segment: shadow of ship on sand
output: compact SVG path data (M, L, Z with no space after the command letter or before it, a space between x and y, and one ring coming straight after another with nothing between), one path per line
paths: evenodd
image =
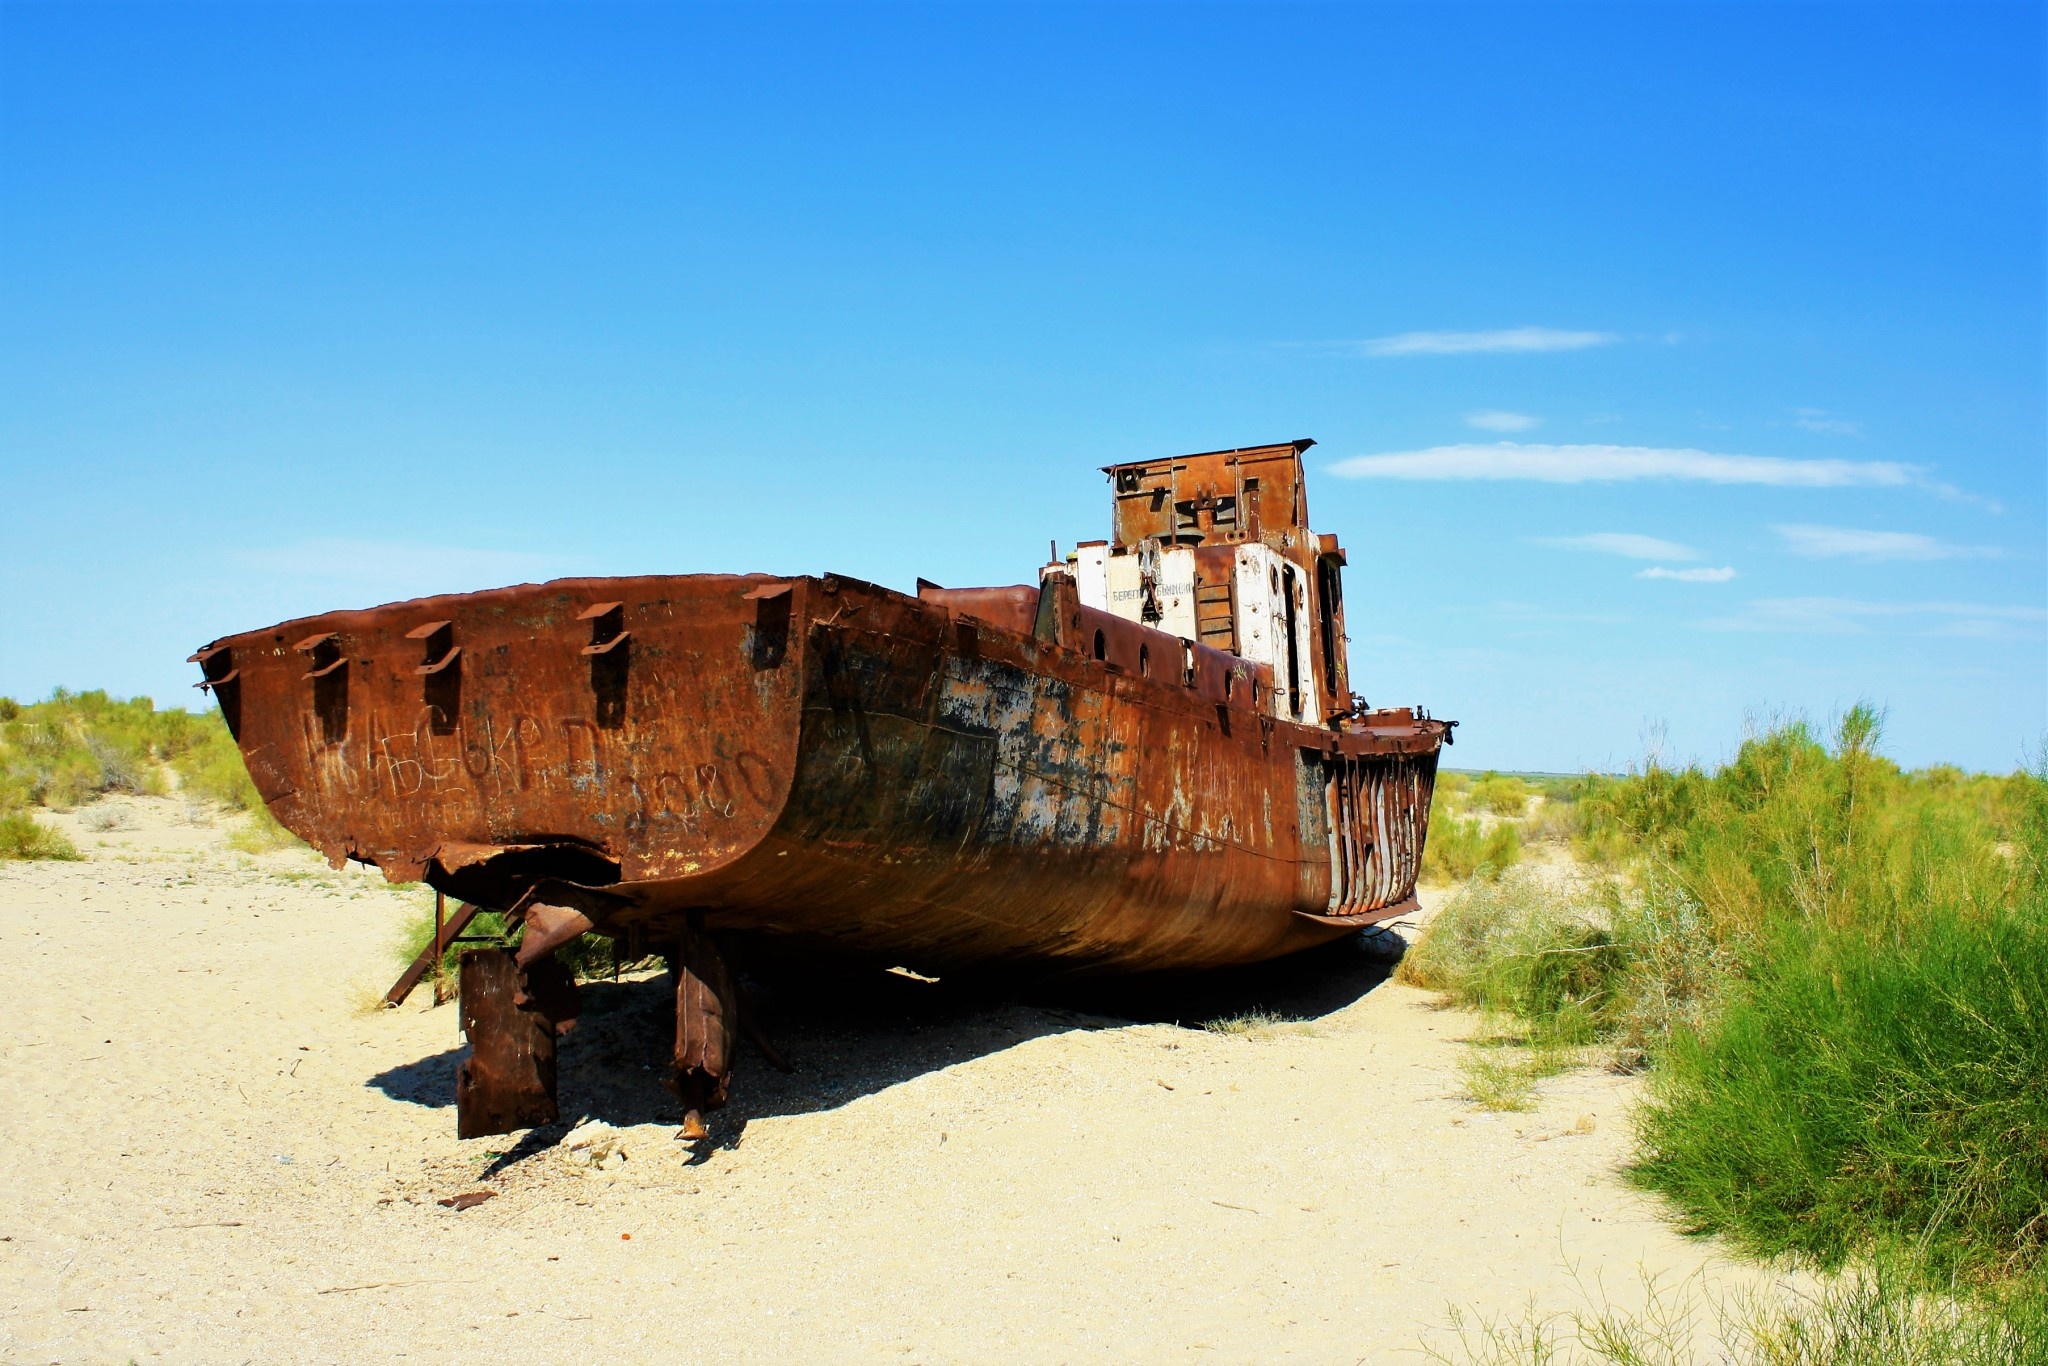
M824 1112L905 1081L1051 1034L1156 1022L1199 1030L1214 1021L1254 1015L1309 1022L1343 1011L1387 980L1400 953L1397 937L1367 934L1274 961L1186 978L1130 979L1080 985L992 988L987 980L929 980L894 972L827 978L769 975L749 979L751 999L765 1032L795 1068L779 1074L742 1042L747 1081L728 1106L707 1116L713 1140L699 1154L737 1142L750 1118ZM681 1122L681 1106L664 1087L674 996L667 974L656 971L582 985L583 1013L557 1057L562 1122L533 1129L493 1167L493 1171L552 1146L584 1117L619 1126ZM456 1070L468 1049L457 1047L381 1072L366 1083L394 1099L437 1108L454 1105Z

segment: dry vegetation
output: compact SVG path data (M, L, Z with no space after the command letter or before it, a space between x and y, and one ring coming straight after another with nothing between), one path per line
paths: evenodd
M76 847L36 815L41 810L70 811L112 793L159 796L175 793L193 802L215 804L247 817L231 842L245 852L266 852L295 842L269 814L253 787L235 744L217 714L157 709L149 698L117 699L100 690L74 693L60 689L44 702L24 704L0 697L0 859L77 859Z

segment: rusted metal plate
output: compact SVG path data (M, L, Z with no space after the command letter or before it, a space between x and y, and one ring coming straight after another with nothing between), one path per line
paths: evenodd
M691 1137L701 1136L701 1111L720 1108L726 1101L738 1020L738 999L729 968L711 937L689 917L680 924L667 956L676 988L676 1008L673 1070L668 1084L685 1106L685 1127Z
M507 1133L557 1120L555 1022L540 1010L520 1007L524 975L509 949L466 950L460 957L459 987L462 1022L473 1052L459 1067L457 1078L458 1137L467 1138Z

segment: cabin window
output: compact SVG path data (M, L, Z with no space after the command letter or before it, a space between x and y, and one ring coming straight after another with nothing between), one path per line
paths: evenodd
M1094 633L1093 648L1093 656L1096 661L1106 661L1106 640L1104 632L1099 629Z
M1195 686L1196 676L1195 659L1192 645L1183 642L1183 686L1191 687Z
M1140 677L1149 676L1149 647L1141 645L1139 656Z

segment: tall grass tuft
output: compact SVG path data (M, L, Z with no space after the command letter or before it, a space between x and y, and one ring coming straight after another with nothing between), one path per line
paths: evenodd
M1543 1366L1547 1363L1610 1363L1614 1366L1696 1366L1732 1362L1748 1366L2021 1366L2048 1361L2048 1302L2011 1299L1991 1303L1927 1290L1925 1275L1895 1261L1880 1259L1852 1274L1824 1279L1803 1289L1786 1283L1713 1292L1699 1275L1674 1284L1646 1274L1642 1304L1621 1301L1577 1277L1582 1306L1548 1313L1532 1305L1519 1315L1474 1316L1454 1307L1450 1315L1450 1341L1423 1349L1437 1363L1482 1363L1487 1366Z
M1442 993L1453 1003L1522 1021L1528 1042L1542 1048L1607 1043L1628 1063L1641 1062L1677 1029L1705 1016L1730 966L1726 954L1713 942L1700 909L1676 888L1660 881L1638 888L1517 868L1492 881L1469 882L1434 919L1424 937L1402 960L1396 975L1405 982Z
M1440 782L1433 794L1420 874L1425 881L1462 881L1483 871L1491 877L1518 861L1522 847L1518 828L1505 821L1462 817L1458 812L1472 789L1462 782L1455 784Z
M1593 1038L1655 1067L1651 1102L1640 1115L1638 1180L1667 1194L1691 1223L1759 1253L1798 1253L1826 1267L1873 1256L1896 1256L1926 1283L2010 1300L2017 1286L2048 1299L2048 853L2048 772L1977 778L1946 768L1907 774L1878 754L1881 716L1860 705L1842 718L1827 743L1796 719L1756 733L1720 771L1652 767L1622 780L1589 780L1576 795L1580 848L1626 876L1561 888L1517 875L1467 887L1404 963L1404 976L1465 1003L1521 1019L1533 1043Z
M1750 741L1722 773L1669 786L1686 818L1645 821L1641 835L1712 916L1711 931L1736 964L1723 1008L1698 1027L1675 1032L1639 1128L1645 1151L1637 1176L1670 1196L1694 1223L1762 1253L1797 1251L1828 1265L1887 1246L1910 1247L1929 1275L1989 1284L2048 1280L2048 875L2048 774L1971 785L1948 773L1905 775L1875 754L1879 716L1859 706L1841 720L1831 752L1795 723Z
M244 808L255 798L237 749L217 714L157 709L150 698L119 699L99 690L76 692L58 689L46 701L27 704L0 698L0 794L10 795L16 803L68 810L112 791L156 795L167 790L165 767L175 770L191 793Z
M83 857L67 837L22 811L14 811L0 814L0 859L31 860L61 860L74 861Z
M1914 1246L1935 1273L1990 1281L2041 1272L2048 1223L2048 909L1936 900L1912 915L1886 915L1873 924L1815 931L1801 919L1780 925L1751 953L1749 975L1709 1029L1679 1033L1668 1050L1639 1130L1646 1150L1638 1178L1668 1194L1700 1229L1723 1232L1758 1253L1802 1252L1830 1265L1879 1241Z

